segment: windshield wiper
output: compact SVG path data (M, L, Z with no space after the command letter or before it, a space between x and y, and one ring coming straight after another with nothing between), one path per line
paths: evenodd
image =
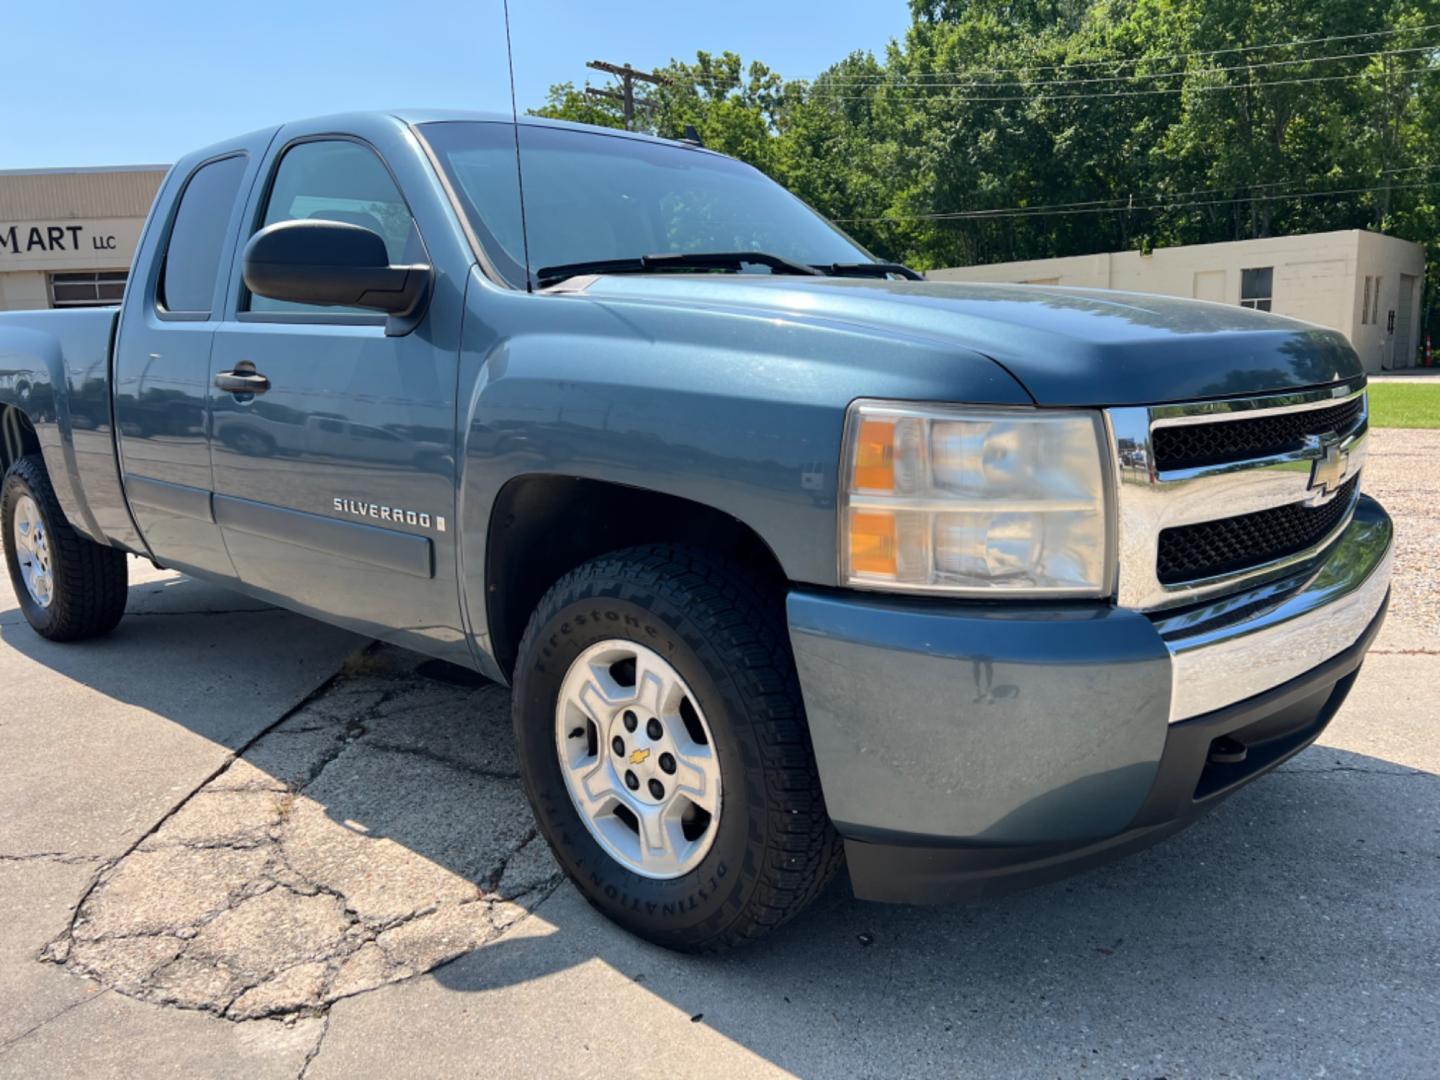
M893 275L916 281L924 280L923 275L901 264L885 262L860 262L858 263L840 263L815 265L814 269L825 276L838 277L885 278Z
M768 253L757 251L738 251L733 252L685 252L654 254L634 258L586 261L541 268L535 273L541 288L546 288L572 277L589 274L630 274L667 271L678 272L693 270L724 270L738 273L745 265L766 266L775 274L818 276L820 271L809 266Z

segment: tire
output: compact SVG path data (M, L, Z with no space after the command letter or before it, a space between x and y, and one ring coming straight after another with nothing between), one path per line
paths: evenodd
M123 616L128 596L128 567L124 552L91 541L74 531L61 510L42 460L37 454L17 458L5 476L0 496L0 530L12 585L25 618L36 632L51 641L71 642L103 635L114 629ZM34 507L42 528L48 565L48 603L37 600L26 583L17 546L16 516L25 503Z
M824 890L843 862L843 847L826 813L783 615L782 589L763 592L740 567L702 549L667 545L629 549L596 559L567 574L543 597L520 644L514 682L514 721L523 781L539 826L565 872L593 906L630 932L661 946L688 952L719 952L761 937L799 913ZM702 715L713 767L718 769L718 811L699 841L688 840L697 815L691 809L680 846L710 844L682 874L656 879L607 849L572 795L562 757L584 723L569 732L561 692L578 658L600 655L612 642L631 643L660 658L683 682L693 702L681 719L692 736L694 714ZM611 742L591 724L590 745L575 752L604 755ZM617 771L630 763L615 745ZM664 772L651 772L652 779L670 782ZM609 833L623 836L624 819ZM682 805L678 784L671 804ZM575 666L584 679L589 663ZM623 727L608 729L626 739Z

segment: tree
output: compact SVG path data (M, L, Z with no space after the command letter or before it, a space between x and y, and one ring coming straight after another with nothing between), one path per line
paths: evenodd
M666 82L645 89L638 115L645 130L674 138L692 124L708 146L753 163L846 228L875 253L925 268L1348 228L1372 228L1425 243L1440 255L1440 30L1440 0L911 0L912 24L883 54L852 53L810 80L796 81L730 52L702 53L659 69ZM539 114L620 127L619 106L566 84L554 87Z

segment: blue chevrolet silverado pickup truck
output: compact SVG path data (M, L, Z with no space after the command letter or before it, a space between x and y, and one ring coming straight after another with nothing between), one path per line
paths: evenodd
M1367 434L1365 378L1354 351L1335 332L1236 307L1102 291L935 283L874 257L755 169L694 145L569 125L456 112L332 116L266 129L191 154L172 169L150 213L121 309L0 314L3 545L20 608L38 633L63 642L110 632L124 614L128 553L479 672L512 687L517 759L538 824L563 868L592 903L632 932L673 948L716 951L759 936L804 908L844 864L860 898L935 903L1045 881L1165 837L1316 739L1349 693L1388 603L1392 523L1360 489Z

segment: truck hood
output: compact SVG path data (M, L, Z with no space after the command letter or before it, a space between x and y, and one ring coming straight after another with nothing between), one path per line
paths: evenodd
M1363 366L1343 335L1325 328L1235 306L1143 294L1041 286L741 275L606 276L570 283L568 290L596 300L702 308L739 315L821 322L869 331L877 337L921 337L987 356L1007 369L1040 405L1106 406L1161 403L1267 392L1331 383L1362 374ZM876 365L886 364L884 353L877 350Z

